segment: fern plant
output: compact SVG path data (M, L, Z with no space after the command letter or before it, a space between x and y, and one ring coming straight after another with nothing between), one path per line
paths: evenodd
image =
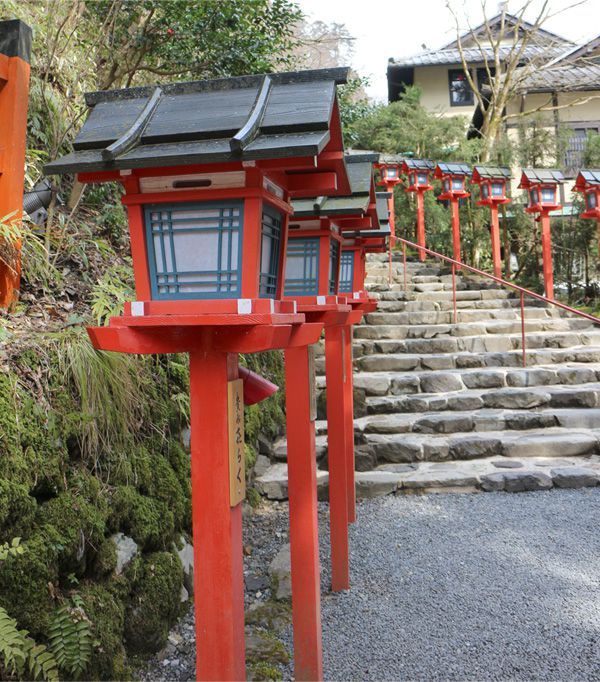
M49 631L50 649L55 658L59 668L70 675L77 677L82 675L86 670L90 662L93 642L90 622L85 612L82 599L76 595L71 602L59 608L56 612L52 620Z
M59 678L58 673L57 661L44 645L38 644L29 636L27 631L18 629L16 621L10 617L6 610L0 607L0 669L4 668L10 675L16 676L20 679L45 680L49 682L58 682Z

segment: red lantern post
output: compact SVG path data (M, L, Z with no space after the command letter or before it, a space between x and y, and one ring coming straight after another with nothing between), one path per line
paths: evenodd
M523 169L519 188L528 191L528 202L527 213L538 214L537 220L541 225L541 232L545 296L550 299L554 299L553 270L550 219L550 212L562 208L558 198L558 185L564 181L564 176L561 171L553 169Z
M375 163L375 167L379 169L380 173L380 178L377 184L385 188L388 193L388 201L389 223L391 234L389 241L389 281L391 284L392 274L392 251L395 245L395 218L394 195L394 188L403 181L400 176L402 160L398 157L389 156L381 158L379 162Z
M88 329L95 348L128 353L190 353L192 491L195 574L197 673L198 680L245 680L241 502L244 496L242 388L236 355L280 348L287 350L287 421L293 444L289 452L290 531L296 678L302 681L322 679L320 599L313 419L311 414L310 345L318 341L323 324L307 323L291 301L281 301L291 196L317 191L321 194L349 192L335 86L346 81L346 68L167 85L87 95L92 111L75 141L73 153L46 166L49 173L77 173L81 182L120 181L126 191L122 201L128 210L137 299L125 305L124 315L112 318L108 327Z
M438 200L447 200L451 203L452 219L453 255L454 260L461 261L461 243L460 232L459 201L471 195L465 189L465 179L471 172L469 165L458 163L438 163L435 169L434 177L442 181L442 193L438 196Z
M491 216L490 227L494 276L502 278L502 269L500 239L498 212L498 205L510 203L510 199L506 195L506 185L511 176L509 167L502 167L475 166L470 183L480 185L480 198L477 205L485 205L490 207Z
M286 260L285 297L293 299L309 321L317 321L325 326L330 522L332 567L332 590L337 591L349 588L348 523L355 520L354 489L354 438L353 421L347 417L353 414L351 341L353 324L360 320L362 312L357 313L345 298L338 296L342 237L341 228L349 224L371 226L377 218L372 172L372 164L379 156L371 154L353 154L346 157L352 192L350 196L322 197L293 201L294 214L291 220ZM290 437L288 433L288 450L290 446Z
M432 161L425 159L404 159L401 170L403 174L407 176L408 181L408 185L405 189L406 192L414 192L416 197L417 209L417 242L421 247L426 247L424 204L424 192L434 189L430 182L430 176L436 166ZM426 252L419 249L419 258L421 262L426 261Z
M32 35L31 28L19 20L0 21L0 221L20 222L22 215L26 143L26 136L30 67L30 55ZM0 262L0 308L7 308L15 303L19 295L21 266L21 245L18 241L9 246Z
M573 191L582 193L585 205L585 209L579 216L584 219L595 219L597 223L598 253L598 261L600 265L600 170L582 169L577 176Z

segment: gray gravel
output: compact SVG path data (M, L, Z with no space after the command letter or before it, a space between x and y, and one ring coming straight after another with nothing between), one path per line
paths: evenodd
M352 564L352 590L323 598L324 669L327 680L599 680L600 674L600 490L585 489L514 494L496 493L477 495L433 495L422 497L386 497L360 503L357 523L351 530Z
M386 497L363 501L358 506L358 521L351 529L351 589L348 593L329 594L327 504L320 504L320 525L323 597L322 602L325 680L600 680L600 488L512 494L502 493ZM253 550L245 560L246 578L261 575L287 537L287 504L278 504L246 519L244 540ZM193 612L174 629L184 642L150 662L144 680L193 680ZM249 590L247 601L268 598L269 590ZM283 675L290 680L294 671L287 669ZM286 633L291 647L292 633Z

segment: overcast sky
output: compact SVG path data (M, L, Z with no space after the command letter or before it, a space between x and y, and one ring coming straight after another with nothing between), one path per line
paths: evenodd
M386 67L389 58L409 55L421 51L424 43L429 49L438 48L452 40L455 34L454 19L446 7L446 0L388 0L384 3L373 0L296 0L310 20L319 20L329 23L344 23L355 40L352 65L361 75L369 77L371 83L367 93L376 100L387 100ZM600 0L585 0L582 4L572 7L577 0L550 0L551 12L556 14L543 26L549 30L578 43L600 34ZM482 22L481 0L451 0L459 16L466 16L473 27ZM488 16L494 16L499 3L495 0L487 0ZM509 4L509 11L517 11L524 3L511 0ZM534 0L532 8L539 7L541 0ZM468 31L466 19L463 28Z

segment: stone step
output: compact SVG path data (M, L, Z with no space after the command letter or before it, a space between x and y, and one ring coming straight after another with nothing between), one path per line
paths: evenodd
M454 294L451 286L446 289L433 291L429 290L412 290L409 286L405 289L403 283L383 284L371 284L365 283L365 290L376 293L395 293L402 294L412 300L425 301L448 301L452 302L454 299ZM499 288L475 288L471 289L465 288L456 291L456 301L472 301L486 299L514 299L518 301L513 291ZM425 287L427 285L417 285Z
M369 447L378 463L406 463L426 461L467 460L482 457L558 457L596 454L599 448L600 431L585 429L575 431L569 428L551 427L550 428L515 431L456 432L451 434L364 434L365 445Z
M368 434L433 433L446 434L462 432L499 431L505 430L516 431L557 427L568 429L594 429L600 427L600 408L548 408L525 410L496 409L485 408L472 411L463 411L429 412L414 414L373 415L354 419L354 432L357 443L361 442L363 435ZM327 421L317 421L317 432L321 437L327 434Z
M374 340L357 338L355 357L377 353L440 354L465 352L470 353L500 353L520 349L522 340L520 334L491 334L472 336L449 336L437 338L411 338L401 339L385 338ZM547 331L528 334L526 338L526 350L545 348L571 348L577 346L600 345L600 330L592 329L585 331Z
M408 372L359 372L354 375L354 387L365 391L366 396L445 393L461 391L468 389L494 389L510 387L526 387L556 385L564 385L569 386L600 382L600 363L568 363L563 365L549 365L516 369L508 368L477 368L453 369L444 371L426 370L415 370ZM325 385L325 377L321 376L317 382L318 388L323 389Z
M418 370L435 370L494 367L522 367L523 359L521 349L503 352L483 352L475 354L463 352L423 355L413 355L401 353L380 353L358 356L354 361L355 372L380 372ZM526 351L527 367L543 365L571 363L585 364L590 363L600 363L600 346L580 346L566 349L541 348Z
M488 321L459 323L455 324L403 324L385 323L361 325L356 326L354 332L354 338L361 339L436 339L454 337L469 337L487 335L494 335L501 336L515 334L521 334L521 320L490 320ZM528 335L540 332L557 331L576 331L596 328L591 322L583 318L546 318L544 319L529 319L525 321L525 331ZM381 320L392 318L398 313L375 313L368 317L374 316Z
M503 491L516 492L570 488L596 487L600 480L600 456L587 456L566 456L558 458L534 457L516 458L483 457L467 461L392 463L381 465L376 470L355 473L357 498L369 498L391 494L455 493ZM288 495L287 464L275 464L254 482L257 490L268 498L276 500L286 500ZM319 499L327 499L329 475L324 471L317 471L317 487Z
M431 310L423 311L397 311L388 309L368 314L363 318L366 325L443 325L454 324L454 314L452 310L442 311ZM457 310L457 323L486 322L497 320L516 321L520 322L520 308L497 308L463 309ZM524 310L525 320L564 319L558 309L535 307L529 307Z
M378 309L382 312L390 312L453 311L453 300L427 301L409 299L404 292L385 292L370 294L378 303ZM501 299L487 299L457 301L457 310L464 310L500 308L520 308L520 299L505 298ZM556 311L557 315L567 315L560 308L552 306L544 301L536 299L527 300L527 308L538 307Z
M485 408L500 409L525 409L554 407L581 408L591 408L600 407L600 382L568 386L564 385L522 388L518 387L481 390L466 390L445 394L418 394L366 397L367 414L409 413L477 410Z

